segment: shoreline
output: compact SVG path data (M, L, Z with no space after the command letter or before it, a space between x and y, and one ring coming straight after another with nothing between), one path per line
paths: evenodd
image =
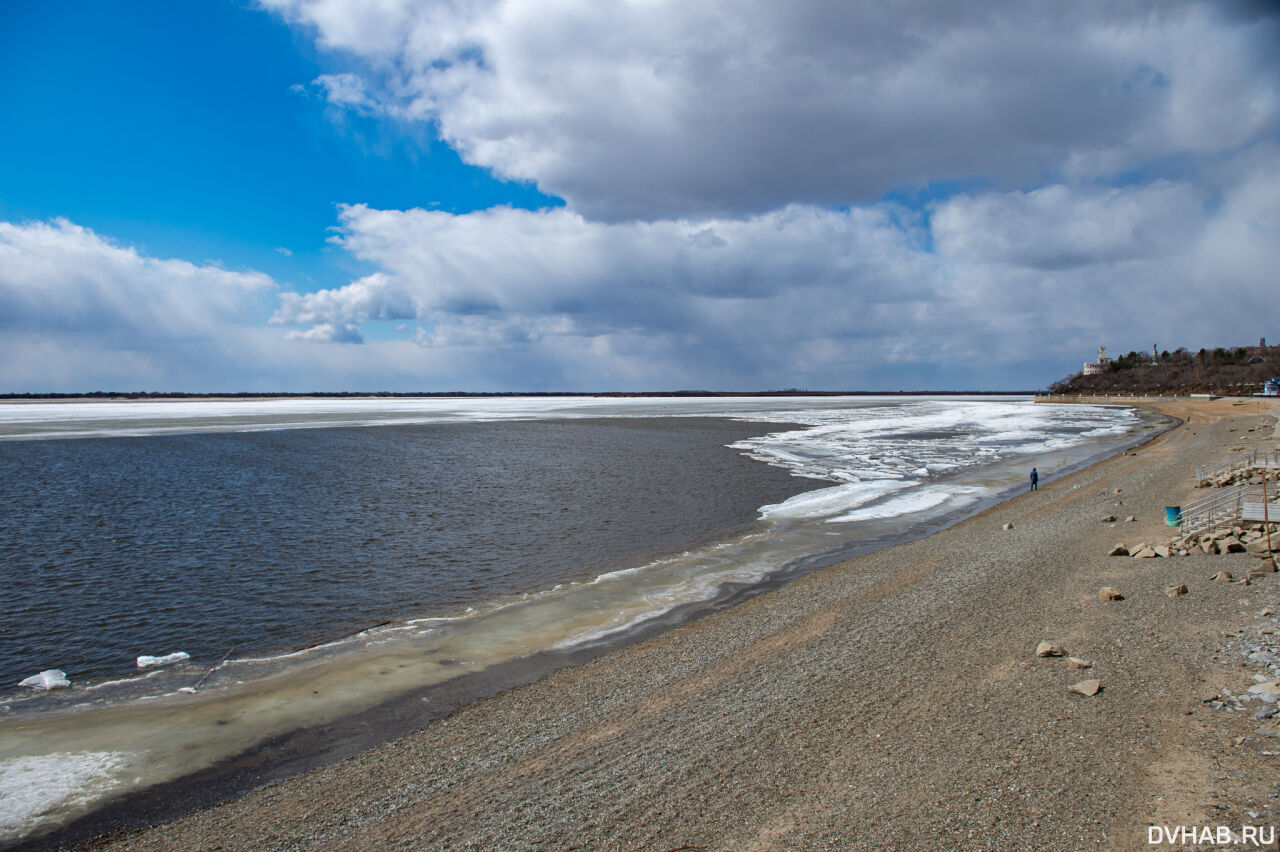
M732 608L720 610L639 643L607 653L584 664L556 671L533 683L466 706L422 730L353 757L179 819L176 823L135 833L127 831L119 840L120 848L168 848L213 842L213 824L223 831L231 814L240 814L241 841L264 848L336 841L343 835L325 818L342 816L325 804L363 800L380 804L359 810L388 817L362 826L378 844L425 840L412 832L377 833L391 822L403 825L410 812L420 810L440 797L423 792L416 801L393 783L360 780L363 767L395 765L398 775L417 760L438 769L445 790L464 784L475 786L483 780L469 771L475 760L461 766L439 765L444 741L464 741L454 747L472 754L483 765L524 764L530 749L563 748L577 741L576 756L589 757L598 747L622 760L637 757L634 745L620 742L621 732L636 730L635 717L656 700L669 706L671 691L697 697L704 686L739 683L738 692L758 688L758 682L736 657L744 649L761 669L776 669L780 651L792 652L820 640L832 640L847 612L826 600L834 589L875 608L891 603L911 603L933 583L975 578L972 554L965 564L954 564L934 552L954 545L954 540L988 540L993 534L987 527L1005 517L1021 517L1029 503L1052 493L1055 500L1079 503L1085 495L1071 492L1112 475L1112 469L1135 465L1130 454L1110 457L1069 475L1048 481L1036 495L1019 495L924 538L887 548L814 572ZM530 796L518 813L542 814L543 819L520 820L521 832L502 820L500 807L477 815L475 826L457 819L466 809L454 812L450 831L432 824L433 842L447 847L467 845L461 840L469 830L480 845L522 845L528 843L556 845L571 842L612 847L624 836L641 841L636 830L658 831L641 842L668 843L669 822L625 818L579 821L555 817L560 810L539 794ZM787 769L786 759L774 765L744 758L710 770L707 784L719 777L718 791L724 792L725 770L751 768L750 779L756 786L770 787L765 776ZM824 681L823 670L803 666L786 674L810 686L800 694L825 693L835 704L851 696ZM274 807L272 820L280 819L281 832L265 839L255 833L254 822L265 799ZM700 741L705 720L693 720L670 731L676 740ZM788 724L771 726L774 739L804 739L805 726ZM1184 426L1165 433L1139 451L1140 457L1174 437L1195 433ZM304 810L322 811L318 825L291 823L289 814ZM513 723L528 733L518 744L503 742L500 733ZM530 729L524 715L547 720L548 714L559 722L544 729ZM751 716L752 705L730 700L730 717ZM1006 532L997 526L995 534L1015 541L1025 536L1020 522ZM925 637L936 642L940 622L924 623ZM739 833L733 837L721 833L711 845L748 840ZM1017 649L1024 658L1030 654L1023 645L1051 637L1037 635L1023 640ZM684 664L673 667L661 662L671 651ZM948 610L948 600L915 603ZM872 619L880 633L894 633L894 628ZM685 769L715 763L709 754ZM742 739L721 728L716 733L733 741ZM552 772L557 768L541 761L540 772ZM566 796L576 785L561 779ZM639 770L653 770L648 761L640 761ZM1145 509L1143 514L1155 519L1155 509ZM49 837L32 841L27 847L53 839ZM1192 557L1170 562L1187 563L1199 560ZM915 673L928 678L927 665ZM796 693L789 689L772 700ZM525 710L513 719L513 708ZM612 684L622 696L607 691ZM690 657L689 647L702 649ZM585 795L579 783L576 797ZM749 725L741 735L751 737ZM696 748L689 758L702 755ZM818 655L831 664L830 655ZM346 841L360 845L353 836ZM978 569L976 579L985 579Z

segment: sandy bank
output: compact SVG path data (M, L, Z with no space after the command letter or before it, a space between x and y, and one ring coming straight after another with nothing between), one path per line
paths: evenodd
M1262 610L1280 611L1280 573L1247 587L1210 583L1215 570L1244 571L1257 560L1246 554L1141 560L1105 556L1113 543L1167 539L1162 508L1193 497L1193 468L1263 441L1258 411L1218 399L1161 405L1189 422L1139 450L1054 481L927 539L860 557L655 638L462 709L411 736L165 825L95 843L109 849L677 849L954 849L1145 848L1148 825L1276 825L1276 740L1258 736L1249 713L1213 708L1204 698L1249 687L1254 673L1235 646L1277 621ZM1040 640L1055 639L1094 665L1086 674L1033 653ZM1104 689L1091 699L1069 694L1066 687L1084 677L1098 677ZM1104 584L1123 591L1123 601L1099 601ZM1163 589L1184 582L1190 594L1169 599ZM1103 523L1106 515L1136 516L1134 523Z

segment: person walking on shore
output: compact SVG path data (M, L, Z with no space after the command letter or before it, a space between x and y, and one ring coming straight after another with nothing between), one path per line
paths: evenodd
M1039 478L1038 473L1035 467L1033 467L1030 473L1030 490L1034 491L1038 489L1038 480Z

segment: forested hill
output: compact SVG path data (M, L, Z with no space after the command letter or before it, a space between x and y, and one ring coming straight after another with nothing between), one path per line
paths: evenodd
M1059 394L1196 393L1213 393L1227 395L1249 395L1260 392L1265 380L1280 375L1280 346L1204 349L1194 352L1183 349L1159 354L1132 352L1109 361L1100 373L1092 375L1077 374L1053 383L1049 388L1050 392Z

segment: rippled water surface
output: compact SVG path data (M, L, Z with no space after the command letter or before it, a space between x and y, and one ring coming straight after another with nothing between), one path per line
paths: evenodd
M746 458L725 446L758 431L759 426L700 418L451 423L0 443L0 559L7 578L0 590L0 684L10 693L22 677L56 666L78 681L129 673L137 655L186 651L196 660L217 659L234 645L237 656L294 648L402 617L451 612L483 601L544 588L689 547L754 521L757 507L816 485Z

